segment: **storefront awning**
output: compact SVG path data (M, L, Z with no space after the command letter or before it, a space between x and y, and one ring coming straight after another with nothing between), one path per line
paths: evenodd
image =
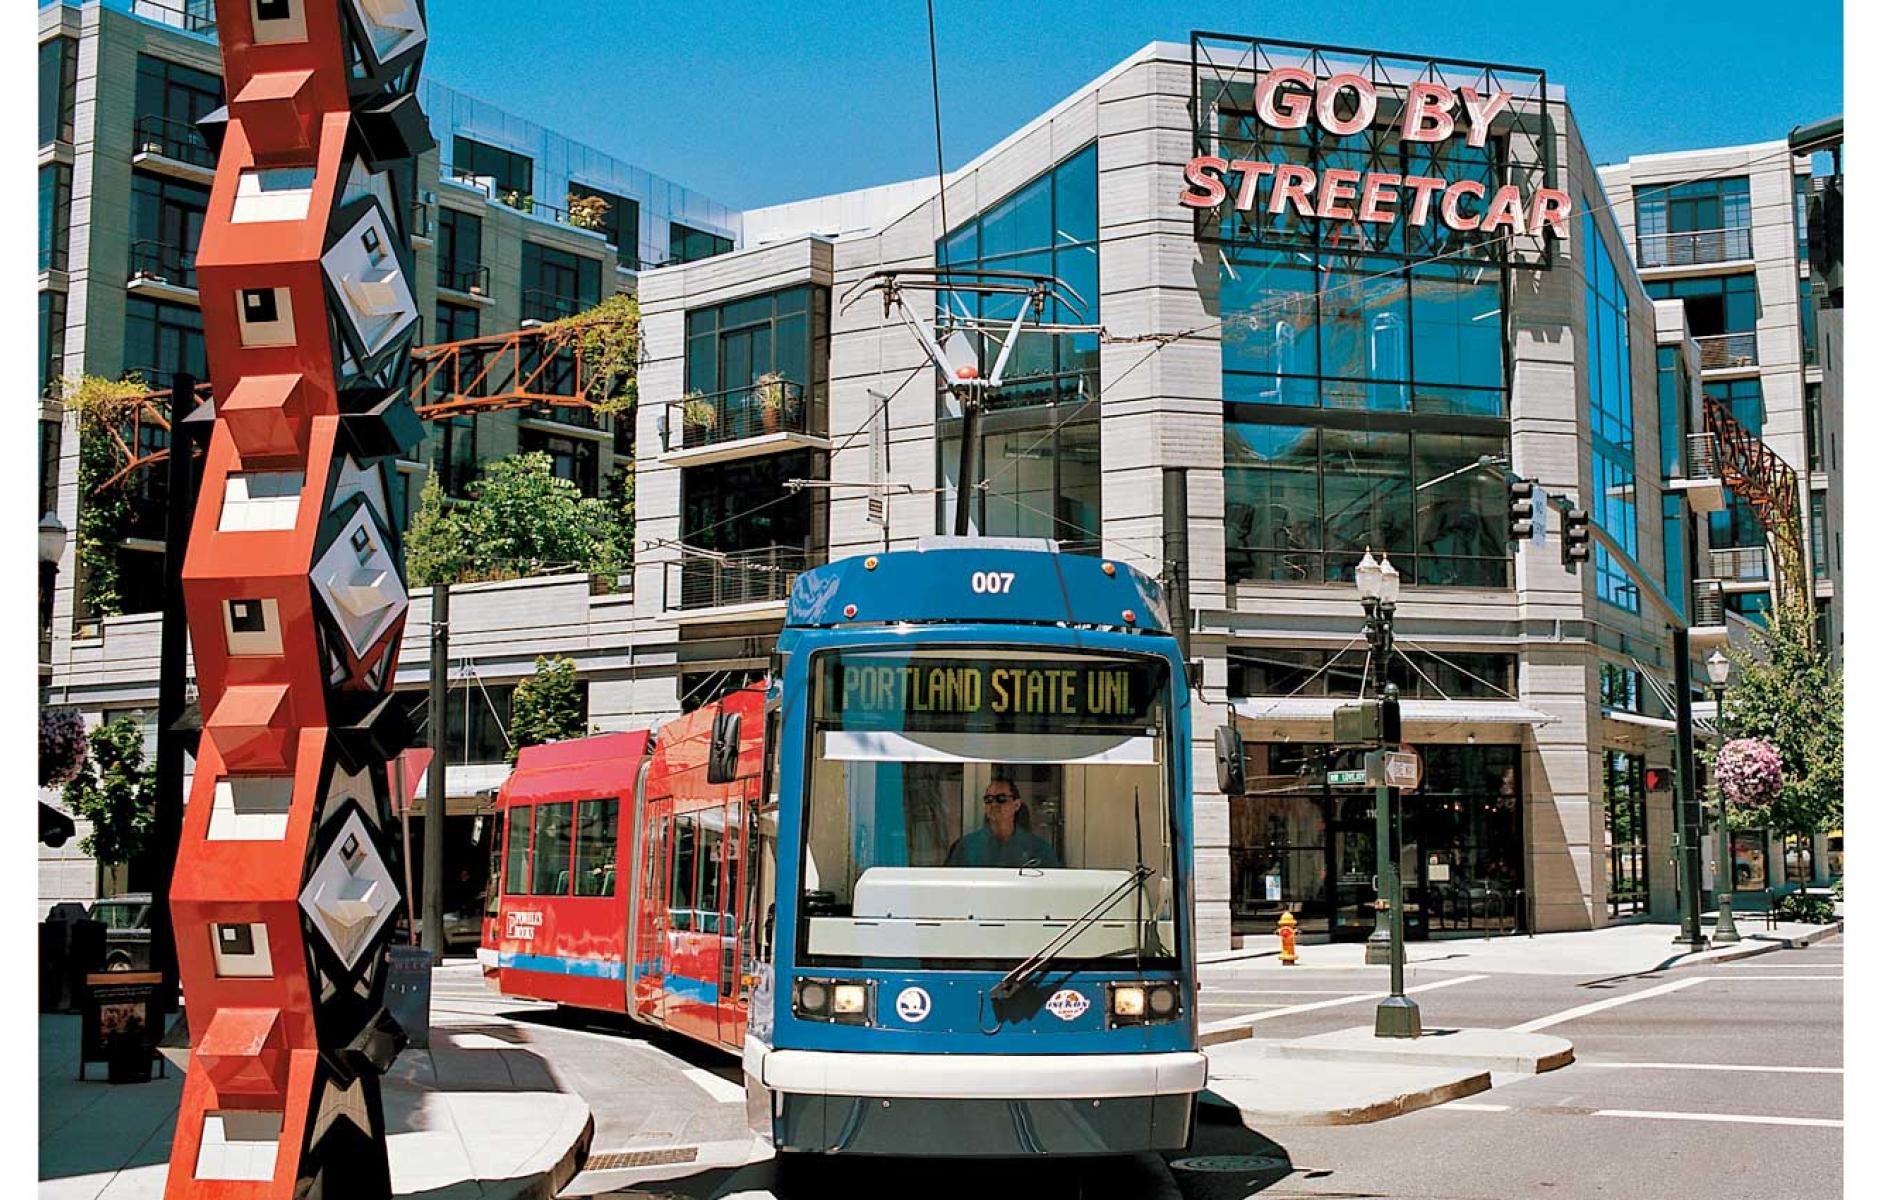
M1425 724L1479 724L1534 725L1549 723L1556 719L1552 715L1514 700L1406 700L1401 702L1401 716L1406 723ZM1293 721L1330 721L1336 708L1356 702L1350 698L1324 697L1292 697L1281 699L1246 697L1232 700L1234 714L1245 720L1282 722Z
M1674 719L1648 716L1624 710L1603 709L1602 713L1608 719L1621 723L1635 725L1659 731L1676 734L1677 724ZM1693 705L1693 724L1696 734L1703 737L1711 737L1714 733L1714 718L1704 713L1697 705ZM1714 709L1714 705L1704 707Z

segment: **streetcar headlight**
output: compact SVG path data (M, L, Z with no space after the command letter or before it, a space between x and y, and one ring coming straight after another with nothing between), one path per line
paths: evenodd
M872 1007L873 986L872 982L821 978L801 978L795 982L793 1010L798 1018L809 1020L856 1024L868 1024Z
M1127 981L1108 984L1109 1023L1112 1027L1172 1021L1181 1016L1181 994L1179 984L1173 981Z
M1144 987L1134 984L1121 984L1112 988L1110 995L1112 1015L1118 1019L1134 1021L1140 1020L1144 1016L1146 1001Z
M1180 1015L1181 999L1179 986L1172 984L1151 985L1147 993L1147 1019L1154 1021L1173 1020Z

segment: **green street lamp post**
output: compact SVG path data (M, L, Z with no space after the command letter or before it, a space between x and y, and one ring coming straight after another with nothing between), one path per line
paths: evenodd
M1717 805L1716 888L1718 916L1712 939L1713 944L1735 944L1741 940L1733 920L1733 849L1728 813L1727 799L1719 785ZM1716 708L1715 729L1719 747L1723 744L1723 700L1731 665L1730 660L1719 650L1711 653L1706 660L1706 666L1713 689Z
M1402 893L1393 828L1393 791L1381 773L1382 755L1398 748L1393 740L1379 745L1380 773L1375 786L1376 856L1379 891L1377 925L1367 942L1366 963L1373 963L1381 940L1382 958L1390 966L1390 994L1376 1008L1375 1035L1381 1037L1420 1037L1421 1029L1419 1006L1404 994L1404 933ZM1371 648L1384 737L1395 737L1387 731L1396 728L1397 689L1388 682L1388 661L1392 650L1394 613L1400 584L1400 575L1385 555L1381 562L1372 558L1368 550L1355 571L1357 589L1366 615L1365 634Z

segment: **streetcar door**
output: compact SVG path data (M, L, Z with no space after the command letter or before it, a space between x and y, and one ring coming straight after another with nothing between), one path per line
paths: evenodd
M741 802L732 799L724 810L724 824L720 843L723 862L723 881L719 894L719 975L717 987L718 1040L726 1045L741 1046L743 1037L745 993L740 984L741 970L740 931L737 914L745 856Z

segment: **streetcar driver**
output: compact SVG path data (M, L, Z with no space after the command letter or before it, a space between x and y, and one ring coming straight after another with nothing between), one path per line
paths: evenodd
M1049 841L1017 825L1021 804L1015 783L994 777L987 785L982 798L985 806L985 824L961 837L951 847L946 860L946 866L975 867L1018 867L1031 866L1057 868L1061 865Z

